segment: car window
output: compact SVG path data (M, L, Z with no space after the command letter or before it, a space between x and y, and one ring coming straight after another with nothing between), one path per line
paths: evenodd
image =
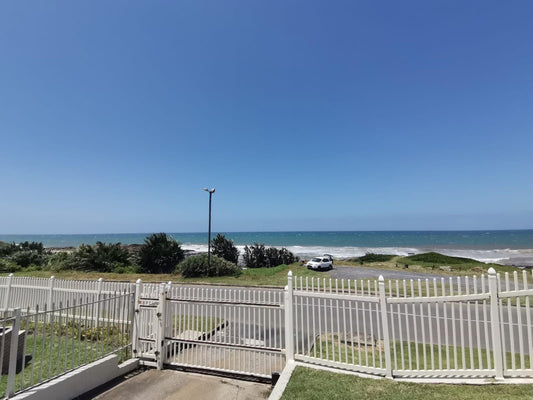
M313 258L312 261L316 262L320 262L322 261L318 258Z
M327 258L324 258L323 261L324 262L328 262L331 261Z

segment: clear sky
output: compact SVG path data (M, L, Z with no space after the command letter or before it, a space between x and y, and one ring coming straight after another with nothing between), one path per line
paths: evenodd
M147 1L27 1L3 0L0 7L0 233L192 232L207 229L208 196L203 187L217 187L213 199L213 229L217 231L473 229L533 228L533 1L426 1L293 1L287 0Z

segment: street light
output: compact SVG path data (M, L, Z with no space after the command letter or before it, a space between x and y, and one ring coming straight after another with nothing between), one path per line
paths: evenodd
M215 188L210 189L204 188L204 192L205 191L209 193L209 216L208 237L208 270L206 275L208 275L208 272L210 268L210 249L211 239L210 241L211 233L211 213L212 195L215 191ZM218 276L218 272L217 270L217 274Z

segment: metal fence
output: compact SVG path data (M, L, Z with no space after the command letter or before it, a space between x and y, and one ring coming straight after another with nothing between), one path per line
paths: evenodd
M509 377L533 377L533 334L531 320L530 298L533 294L527 283L532 274L514 272L512 277L507 273L502 277L490 268L488 276L441 279L385 281L381 276L379 280L352 281L293 278L289 275L288 297L291 303L286 306L292 308L291 321L287 326L293 329L295 359L302 361L391 377L438 378L461 377L465 378L492 377L499 379Z
M200 369L222 373L252 376L258 379L271 377L273 372L281 372L285 364L284 343L283 292L279 290L212 287L213 288L160 285L158 293L146 290L139 281L136 291L139 295L136 301L137 307L134 328L133 346L137 356L161 368L169 366L192 370Z
M526 272L500 275L490 268L488 274L477 277L445 278L418 280L340 280L293 277L289 272L287 288L283 289L200 286L168 284L85 281L5 277L0 279L0 302L6 311L23 305L27 310L1 320L0 328L23 331L26 337L14 345L15 336L1 335L0 364L8 369L0 382L0 392L24 389L114 351L129 351L147 365L204 370L264 379L282 370L288 359L396 378L484 378L533 377L533 341L530 281L533 275ZM16 374L19 353L34 360ZM14 351L22 340L26 349ZM38 305L28 307L33 298ZM113 289L127 291L118 295Z
M44 305L71 303L76 300L79 300L80 296L93 295L99 296L103 294L111 294L119 292L131 292L134 284L127 282L105 281L101 278L97 280L76 280L56 279L53 275L49 278L21 277L15 277L12 273L8 276L0 277L0 310L5 311L20 308L25 311L29 310L34 311L38 305L42 310Z
M123 360L131 357L131 325L134 293L101 293L99 300L97 294L85 294L72 301L54 303L49 307L45 306L41 309L38 305L23 314L20 309L16 309L12 316L0 320L0 397L10 397L14 394L50 380L60 375L113 353L119 354L119 358Z

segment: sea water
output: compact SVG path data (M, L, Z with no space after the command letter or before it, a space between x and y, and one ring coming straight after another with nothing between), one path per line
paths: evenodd
M434 251L448 255L472 258L480 261L533 266L533 230L498 230L494 231L354 231L280 232L220 232L235 243L241 251L247 245L262 243L268 246L285 247L297 255L304 258L325 254L331 254L336 258L356 257L371 252L385 254L407 255L430 251ZM92 244L97 242L131 244L142 243L149 233L122 233L118 234L64 234L42 235L0 235L0 241L12 242L33 241L42 242L47 247L74 247L83 243ZM207 233L168 233L181 243L183 248L198 251L207 251ZM213 232L211 238L215 237L217 233Z

